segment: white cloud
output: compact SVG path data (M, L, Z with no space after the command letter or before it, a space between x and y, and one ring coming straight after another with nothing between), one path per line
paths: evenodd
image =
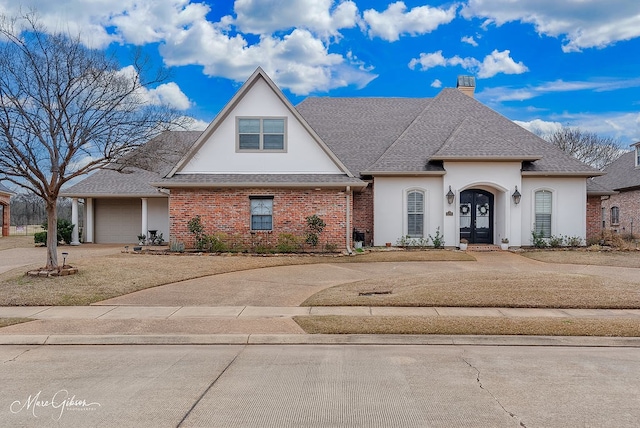
M236 0L237 19L227 16L214 23L206 18L211 10L207 3L188 0L94 0L88 9L85 0L24 0L20 5L11 0L0 0L0 12L19 14L19 6L36 8L48 29L55 30L63 26L72 34L80 32L88 46L101 48L113 42L142 45L157 42L165 64L169 66L201 65L205 74L243 81L259 66L263 67L280 86L300 95L346 86L364 87L377 76L361 61L329 51L330 42L327 38L340 39L339 29L355 27L358 16L354 1L343 1L335 6L332 0L287 0L273 7L273 0ZM168 86L155 95L184 106L185 100L180 101ZM259 41L249 41L239 30L259 32ZM294 26L299 27L284 35L273 35L271 31L288 29Z
M210 122L205 121L189 117L188 117L186 121L188 125L186 130L191 131L204 131L210 123Z
M245 33L262 34L270 34L277 31L299 28L306 29L322 36L336 36L339 29L356 27L358 15L358 9L354 1L342 1L333 9L334 0L279 0L275 6L273 0L236 0L234 8L237 17L233 21L239 30Z
M538 85L527 86L522 88L502 87L497 87L486 89L476 95L477 97L490 102L515 101L520 101L533 98L550 93L555 93L579 91L585 90L597 92L601 92L640 87L640 77L633 79L596 79L592 81L571 81L557 80L549 82L544 82Z
M378 12L373 9L368 9L363 12L363 19L369 27L368 34L371 38L375 37L379 37L390 42L397 41L402 34L416 35L430 33L436 29L441 25L449 23L455 18L456 14L457 4L447 9L443 9L427 6L421 6L415 7L408 11L405 3L400 1L390 4L384 12Z
M137 96L139 96L147 103L154 105L165 105L178 110L185 110L191 107L191 103L186 95L181 90L177 84L173 82L163 83L154 88L146 88L142 87L138 89ZM126 66L116 73L131 79L135 79L136 72L133 66Z
M408 65L410 69L415 69L416 65L420 65L422 71L425 71L431 68L438 66L446 66L448 63L446 58L442 54L442 50L432 53L420 53L419 58L412 58Z
M360 65L353 67L345 61L344 57L338 54L329 53L325 44L306 30L297 29L282 38L263 36L257 44L250 45L239 35L230 37L220 32L212 24L202 23L183 32L159 48L168 65L180 65L199 64L204 66L204 73L211 76L220 76L242 82L260 65L277 84L299 95L305 95L314 91L327 91L334 88L352 85L363 87L377 76L367 70L363 70Z
M592 132L601 136L610 137L619 140L623 145L623 149L625 144L632 144L640 140L640 114L636 113L631 113L609 112L610 113L588 114L574 114L566 113L560 116L555 117L551 120L535 119L528 121L513 121L517 124L539 135L546 135L554 132L562 127L567 127L578 128L584 131Z
M173 82L168 82L170 83L162 84L155 88L148 91L149 96L151 100L151 104L158 105L168 105L179 110L185 110L191 107L191 103L186 95L181 90L177 84Z
M442 83L439 79L435 79L431 84L430 86L436 88L440 88L442 87Z
M466 70L476 73L478 78L488 78L500 73L509 74L521 74L529 70L522 62L516 63L510 56L510 51L506 50L501 52L494 50L491 54L487 55L482 62L472 57L463 58L456 56L450 58L446 58L442 55L442 51L427 54L422 52L418 58L412 58L408 65L410 69L415 69L419 64L420 70L424 71L437 66L460 66Z
M618 41L629 40L640 36L640 10L636 1L624 1L610 2L598 0L565 1L551 0L489 0L469 0L467 5L463 7L461 14L466 18L487 18L486 25L495 24L499 26L508 22L518 21L532 24L538 33L554 37L563 37L563 51L570 52L595 47L602 48Z
M521 74L529 70L521 61L517 63L509 56L510 52L508 49L501 52L494 50L491 54L485 57L483 61L479 66L478 75L479 78L488 78L500 73L509 74Z
M462 43L463 42L469 44L477 48L478 44L474 38L473 36L465 36L461 38Z
M521 121L515 120L514 122L519 125L533 133L539 136L543 136L552 134L562 128L562 124L558 122L550 121L546 121L539 119L535 119L530 121Z

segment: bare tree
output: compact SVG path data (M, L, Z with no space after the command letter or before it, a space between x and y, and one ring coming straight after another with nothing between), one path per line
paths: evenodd
M614 161L624 152L620 142L612 138L599 136L595 133L583 131L577 128L564 127L553 133L545 136L543 138L567 153L573 156L581 161L598 169L603 169Z
M168 128L175 129L180 115L169 107L148 102L147 89L167 79L168 75L162 70L151 73L150 64L138 54L132 60L132 65L122 69L114 58L101 51L90 49L83 45L79 37L60 32L48 34L32 13L12 18L0 15L0 178L17 184L43 199L46 207L48 228L46 268L57 269L57 223L56 204L61 187L70 180L124 158L134 149Z

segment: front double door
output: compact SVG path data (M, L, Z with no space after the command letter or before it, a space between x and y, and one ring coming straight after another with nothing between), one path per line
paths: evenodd
M493 244L493 218L494 196L489 192L482 190L471 189L461 192L460 197L460 211L459 215L460 221L460 239L466 239L473 244Z

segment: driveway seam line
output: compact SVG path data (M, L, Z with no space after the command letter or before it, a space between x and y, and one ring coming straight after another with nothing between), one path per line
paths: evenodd
M210 384L191 407L184 416L181 420L175 427L180 427L184 423L187 418L199 403L211 389L220 378L229 368L246 348L246 344L238 353L229 363L222 371Z
M241 311L240 311L236 317L237 318L239 318L245 310L247 308L246 304L245 307L244 305Z

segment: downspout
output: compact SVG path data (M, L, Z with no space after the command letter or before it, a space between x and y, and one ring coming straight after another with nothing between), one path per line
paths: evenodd
M351 213L350 204L350 194L351 190L349 185L346 188L346 249L348 256L353 254L352 250L350 246L350 233L351 229L350 222Z

